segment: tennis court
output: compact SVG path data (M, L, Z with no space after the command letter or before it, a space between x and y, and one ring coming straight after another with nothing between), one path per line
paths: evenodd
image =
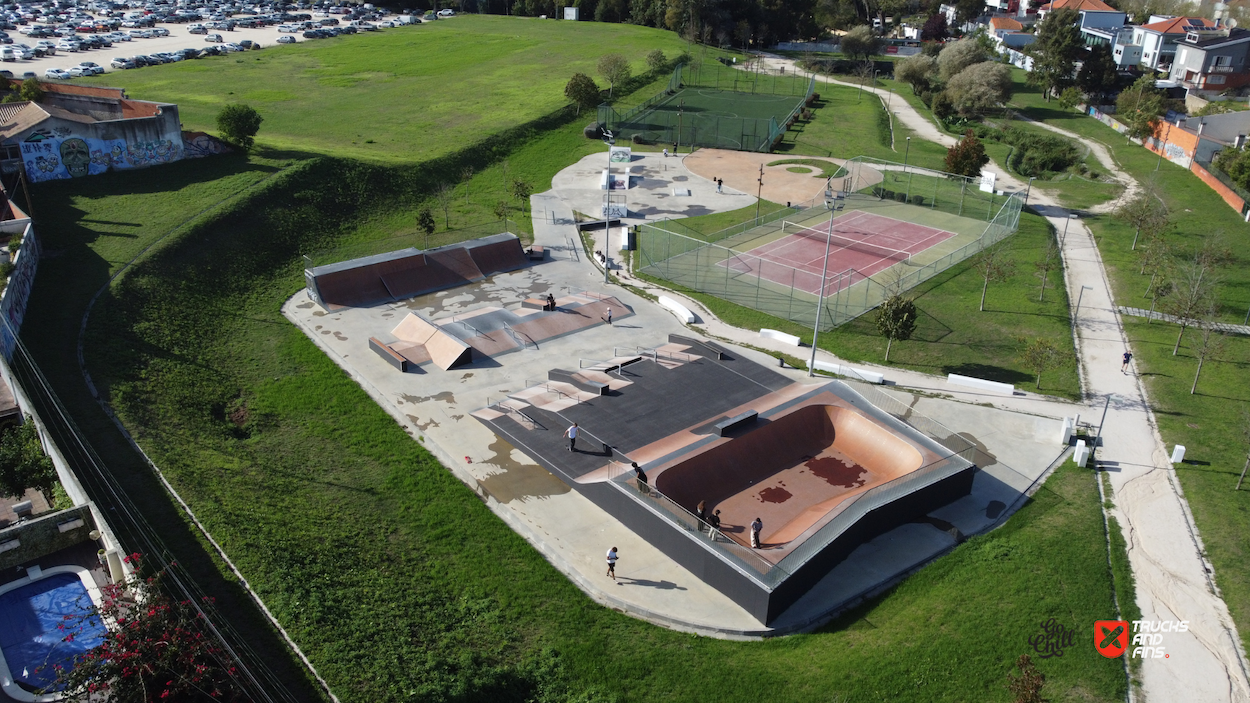
M911 265L912 254L919 254L957 235L952 232L900 220L857 209L835 218L831 224L806 226L784 221L780 231L784 236L718 262L736 274L764 279L815 295L819 292L827 242L829 255L824 295L832 295L895 265Z

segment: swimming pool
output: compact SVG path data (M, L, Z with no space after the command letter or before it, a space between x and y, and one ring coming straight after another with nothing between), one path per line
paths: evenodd
M37 695L32 692L50 686L56 679L55 664L68 665L74 657L100 645L107 630L92 608L99 603L99 592L89 572L79 567L61 566L41 572L35 580L23 580L0 586L0 685L8 696L23 701L49 701L58 698L53 694ZM65 641L69 634L74 635L70 641Z

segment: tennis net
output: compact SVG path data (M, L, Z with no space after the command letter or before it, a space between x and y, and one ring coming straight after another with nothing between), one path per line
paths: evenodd
M832 244L840 248L869 254L910 265L912 253L908 251L894 248L886 247L861 240L849 238L836 233L830 233L827 229L811 227L783 220L782 227L783 233L802 237L823 243L828 238Z

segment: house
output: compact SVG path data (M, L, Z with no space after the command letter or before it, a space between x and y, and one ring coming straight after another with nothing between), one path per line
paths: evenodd
M994 38L1001 39L1004 34L1012 32L1022 32L1024 28L1022 23L1009 17L993 17L990 21L990 33Z
M1033 58L1026 51L1027 47L1036 41L1036 35L1027 33L1009 32L996 39L1001 54L1006 56L1012 65L1030 72L1033 66Z
M1115 35L1125 24L1126 14L1111 7L1101 0L1056 0L1039 8L1039 18L1044 19L1046 15L1055 10L1070 9L1077 11L1079 18L1079 28L1083 39L1087 45L1103 44L1110 45Z
M1134 29L1133 44L1139 45L1142 51L1141 64L1153 70L1169 71L1175 57L1178 41L1185 38L1190 31L1211 31L1217 29L1214 21L1199 17L1178 17L1152 16L1149 22Z
M1171 68L1170 79L1189 89L1221 91L1250 84L1250 71L1247 66L1247 55L1250 50L1250 30L1235 28L1226 28L1212 31L1192 31L1176 43L1176 54Z
M985 4L988 11L994 14L1009 14L1021 18L1030 20L1035 19L1038 11L1037 3L1029 0L988 0Z
M33 182L81 177L119 169L138 168L180 160L185 155L177 105L128 99L122 89L51 83L42 83L45 96L40 102L20 102L0 104L0 172L9 173L24 170L27 180ZM16 87L21 81L13 80L10 84Z

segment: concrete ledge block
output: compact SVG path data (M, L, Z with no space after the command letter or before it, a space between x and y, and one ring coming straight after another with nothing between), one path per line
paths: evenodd
M13 550L19 548L21 544L19 540L15 539L0 542L0 552L4 552Z
M973 388L993 392L1003 393L1009 395L1013 395L1015 390L1013 385L954 374L948 374L948 384Z
M796 336L787 334L779 331L765 328L759 331L759 335L764 338L772 339L778 341L795 346L800 346L800 338Z
M692 312L679 302L666 296L660 296L658 300L660 305L676 313L679 319L686 323L694 323L696 318Z
M885 380L883 374L828 362L816 361L814 365L814 369L871 383L878 384L884 384Z

